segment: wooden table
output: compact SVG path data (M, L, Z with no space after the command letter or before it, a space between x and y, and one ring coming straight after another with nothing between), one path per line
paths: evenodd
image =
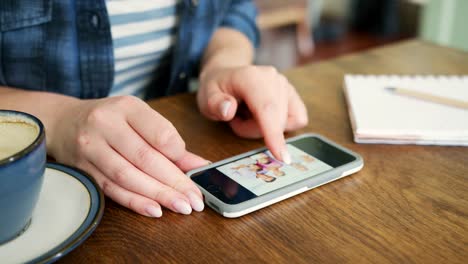
M296 133L317 132L361 154L365 161L364 169L356 174L305 193L238 219L225 219L208 208L203 212L185 216L165 211L162 219L152 219L137 215L108 199L104 216L98 228L84 244L62 259L63 262L89 263L102 262L112 263L161 262L243 263L248 262L281 263L341 263L345 262L402 263L412 262L427 263L462 263L468 259L468 148L458 147L376 145L354 144L342 89L344 73L383 74L468 74L468 53L453 50L418 41L409 41L398 44L290 70L286 74L302 95L309 111L310 123L308 127ZM213 161L219 160L261 146L263 142L241 139L235 136L225 124L208 121L198 113L193 93L148 102L149 104L173 122L187 143L189 149Z

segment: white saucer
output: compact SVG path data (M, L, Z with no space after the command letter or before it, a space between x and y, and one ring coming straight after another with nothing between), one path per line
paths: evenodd
M47 163L42 190L29 227L25 232L15 239L0 246L0 257L1 263L52 262L71 251L84 241L94 230L101 219L104 207L104 197L97 185L90 177L75 169L55 163Z

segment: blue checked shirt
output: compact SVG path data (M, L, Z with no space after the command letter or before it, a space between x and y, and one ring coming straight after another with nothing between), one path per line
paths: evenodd
M111 31L105 0L0 0L0 85L30 90L55 92L80 98L98 98L107 96L113 84L114 72L114 61ZM151 98L186 91L189 79L198 75L200 62L204 51L214 31L219 27L231 27L243 33L258 47L259 35L255 22L256 10L251 0L183 0L176 45L170 65L164 74L159 74L147 96Z

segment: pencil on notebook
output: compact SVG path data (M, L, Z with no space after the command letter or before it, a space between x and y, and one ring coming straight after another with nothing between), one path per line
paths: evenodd
M385 87L386 90L398 95L401 95L410 97L426 101L450 106L464 109L468 109L468 101L459 100L440 96L428 93L396 87Z

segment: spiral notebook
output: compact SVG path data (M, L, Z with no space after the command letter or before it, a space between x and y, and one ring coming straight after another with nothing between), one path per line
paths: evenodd
M389 92L387 87L404 87L405 89L468 102L468 76L398 76L376 75L346 75L344 81L344 88L355 142L362 143L413 144L468 146L468 110L400 95Z

